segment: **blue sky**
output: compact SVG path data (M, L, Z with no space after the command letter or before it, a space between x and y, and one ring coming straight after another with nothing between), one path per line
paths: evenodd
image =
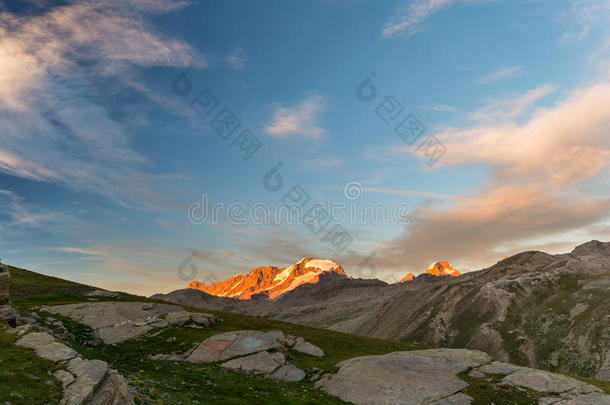
M287 266L305 256L333 258L353 277L372 276L392 281L409 272L420 273L434 260L447 260L460 271L476 270L521 250L569 251L574 245L592 239L610 240L608 167L610 163L610 10L609 0L559 0L497 1L423 0L379 2L353 0L236 2L141 0L80 1L0 2L0 257L6 263L107 288L147 294L181 288L191 278L216 280L263 265ZM302 218L273 220L279 204L295 185L309 196L301 211L305 218L315 202L323 202L332 220L312 231ZM220 210L218 221L194 216L203 199ZM394 131L402 120L417 127L409 144ZM232 133L215 131L229 112L240 124ZM263 179L274 167L284 183L274 192ZM366 102L357 88L371 76L363 91L376 90L375 98ZM201 117L204 100L212 99L213 111ZM273 217L268 221L259 220L266 209ZM259 149L240 150L246 141Z

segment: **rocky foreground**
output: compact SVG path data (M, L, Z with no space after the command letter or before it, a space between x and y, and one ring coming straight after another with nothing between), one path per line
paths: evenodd
M337 371L329 372L318 368L303 370L289 361L296 353L322 359L326 356L324 349L298 336L287 334L280 330L236 330L214 334L195 344L172 353L157 352L147 357L166 370L178 364L213 365L254 378L263 378L283 384L305 381L315 384L315 388L346 402L365 405L390 404L468 404L490 398L515 399L520 403L602 405L610 404L610 397L598 387L567 376L496 361L483 352L461 349L433 349L393 352L381 355L359 356L336 363ZM30 349L37 356L54 362L58 368L53 375L62 385L64 394L60 404L73 405L105 405L132 404L137 391L125 378L105 361L85 358L55 335L71 334L61 320L50 318L40 320L45 314L58 315L89 326L92 339L99 339L96 348L152 339L164 330L204 330L224 321L211 314L187 311L179 306L140 302L88 302L75 304L37 307L33 323L6 330L6 333L19 335L16 345Z

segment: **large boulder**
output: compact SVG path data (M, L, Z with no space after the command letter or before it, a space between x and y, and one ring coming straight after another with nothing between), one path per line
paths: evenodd
M290 382L294 382L302 380L306 377L306 373L302 370L298 368L291 364L285 364L277 369L272 373L267 376L272 379Z
M233 359L221 364L221 367L223 367L243 372L247 374L253 373L254 374L270 374L285 364L285 357L283 353L279 352L270 353L267 351L263 351L250 355Z
M191 322L192 314L175 305L134 302L96 302L53 306L43 306L40 310L53 314L57 314L68 317L80 323L87 325L93 330L93 334L107 344L115 344L139 337L156 329L168 327L172 325L178 326ZM206 326L211 325L218 319L205 313ZM201 327L200 323L193 320L197 325L193 326ZM203 316L195 316L199 321Z
M185 360L194 363L208 363L227 360L236 357L243 356L263 351L281 348L282 346L275 337L267 333L253 330L242 330L218 334L211 337L202 342Z
M314 356L319 357L324 357L324 351L318 347L306 341L301 337L297 337L296 342L292 348L297 351Z
M8 267L0 262L0 321L8 323L11 327L15 327L16 325L17 312L10 302L10 274L8 270Z
M381 404L426 404L446 399L466 388L468 384L456 376L461 372L491 362L490 358L483 352L463 350L435 349L405 352L396 352L384 355L359 357L347 360L338 364L339 370L337 374L321 379L315 386L344 400L358 404L374 405Z
M286 341L284 334L280 331L263 332L254 330L241 330L217 334L200 343L193 351L182 354L157 354L149 358L153 360L170 361L187 361L193 363L209 363L223 361L222 367L245 373L262 375L268 378L285 381L300 381L307 375L304 371L286 362L285 353L287 349L279 341ZM314 346L308 347L309 343L300 338L290 337L294 343L294 339L299 339L304 348L317 356L322 350Z

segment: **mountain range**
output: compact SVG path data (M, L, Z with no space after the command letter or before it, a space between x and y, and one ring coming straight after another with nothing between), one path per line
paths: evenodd
M590 241L565 254L549 254L538 251L526 251L504 259L485 269L460 274L445 262L434 263L428 270L409 281L389 284L379 280L353 279L342 275L326 282L318 283L306 282L294 287L291 280L289 289L275 289L273 280L266 300L239 299L215 296L202 290L188 289L174 291L168 294L156 294L153 298L197 307L243 313L312 326L390 340L417 342L445 347L483 350L500 360L543 369L610 381L610 243Z
M305 284L317 284L345 278L349 278L340 264L328 259L317 259L306 257L287 268L272 266L255 268L245 275L239 273L222 281L216 282L208 285L195 280L189 283L186 288L199 290L214 296L232 298L241 300L266 298L273 299L298 287ZM447 261L439 261L432 263L424 272L438 277L449 276L456 277L460 275L459 271L450 266ZM412 281L415 277L413 273L409 273L399 282Z
M199 290L215 296L241 299L264 298L275 298L304 284L325 282L347 277L342 267L331 260L314 259L307 257L286 268L276 267L257 267L244 276L241 272L225 280L208 285L193 280L186 288Z

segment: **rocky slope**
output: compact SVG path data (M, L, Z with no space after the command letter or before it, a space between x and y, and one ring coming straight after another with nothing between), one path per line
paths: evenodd
M409 282L390 285L377 280L359 280L345 279L318 285L303 285L274 300L248 301L227 300L220 302L214 297L198 297L196 292L178 291L156 298L198 306L231 310L314 326L386 339L420 342L439 346L483 350L499 360L527 366L610 381L610 265L610 243L592 241L579 246L567 254L552 255L535 251L524 252L503 260L488 268L454 277L438 277L428 273L421 274Z
M304 258L287 268L273 267L261 267L254 269L245 275L240 273L228 279L209 285L193 280L186 288L199 290L215 296L243 299L249 299L255 297L275 298L304 284L333 280L347 277L341 266L330 260L324 260L309 258Z

